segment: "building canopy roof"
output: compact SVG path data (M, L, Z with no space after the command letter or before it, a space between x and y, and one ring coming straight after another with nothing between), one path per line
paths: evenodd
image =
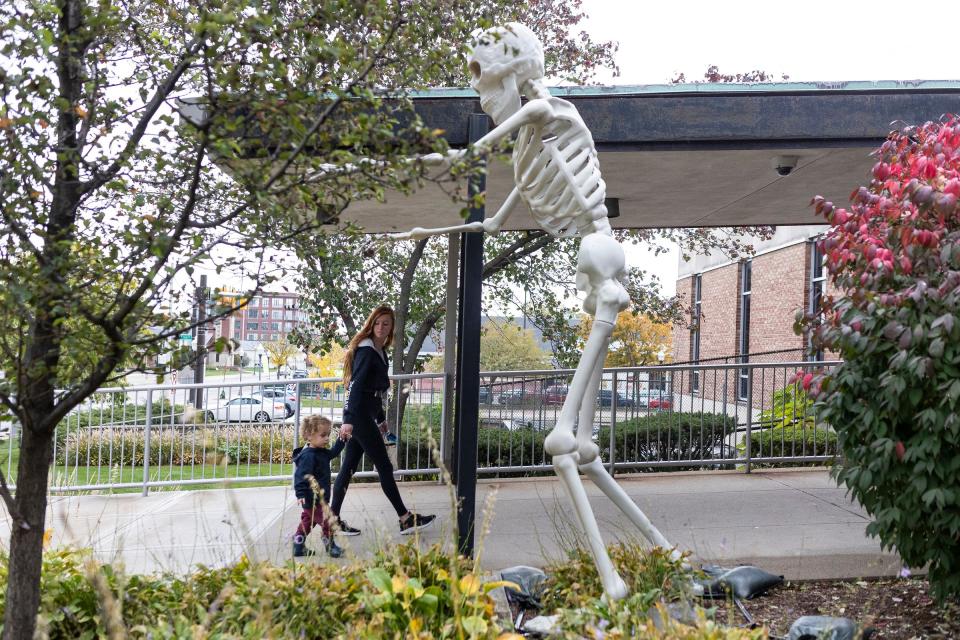
M854 188L870 179L871 153L898 123L921 123L960 110L960 81L772 83L738 85L712 84L561 88L551 90L575 104L594 137L608 196L619 200L620 216L612 221L616 228L810 224L820 222L807 204L816 193L843 204ZM371 233L456 224L459 207L437 187L430 185L409 196L388 192L386 203L356 202L345 211L341 219L355 222ZM470 89L439 89L415 94L415 106L429 127L443 129L452 147L466 146L468 115L481 112L477 95ZM495 161L488 171L487 214L495 212L512 187L511 167ZM536 228L527 211L517 210L506 225L507 229ZM775 169L778 156L795 156L796 165L789 175L781 176Z

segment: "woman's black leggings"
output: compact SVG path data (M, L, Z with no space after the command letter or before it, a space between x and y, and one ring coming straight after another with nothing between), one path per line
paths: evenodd
M393 466L388 457L383 437L373 419L365 416L355 423L352 436L345 446L341 467L336 477L332 492L331 511L338 516L348 487L364 453L371 459L378 474L382 490L395 509L399 517L408 513L393 476Z

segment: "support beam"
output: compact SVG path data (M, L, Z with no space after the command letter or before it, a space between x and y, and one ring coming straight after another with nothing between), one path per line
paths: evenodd
M472 232L462 234L458 331L455 434L456 465L454 478L456 483L458 503L458 549L461 555L472 557L474 548L479 404L480 339L483 253L483 232ZM484 114L472 114L469 119L469 137L471 144L488 132L488 117ZM469 197L486 190L485 174L470 180ZM485 215L485 207L471 207L467 222L483 221Z
M442 406L440 448L443 465L451 471L454 467L453 451L454 453L453 438L454 411L456 364L458 315L459 299L459 286L458 281L460 253L460 234L452 233L448 235L448 251L446 297L446 310L444 326L444 382Z

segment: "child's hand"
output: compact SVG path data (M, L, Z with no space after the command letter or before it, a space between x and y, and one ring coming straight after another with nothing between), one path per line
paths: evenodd
M298 502L302 509L303 506L304 508L305 500L305 499L299 497Z

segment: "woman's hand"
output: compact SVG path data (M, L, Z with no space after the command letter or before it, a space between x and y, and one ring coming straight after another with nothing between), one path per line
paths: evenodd
M345 440L349 440L352 437L353 425L349 423L341 425L340 432L340 437Z
M384 421L378 424L379 431L380 429L381 434L386 434L386 433L388 429L388 425L387 421Z

